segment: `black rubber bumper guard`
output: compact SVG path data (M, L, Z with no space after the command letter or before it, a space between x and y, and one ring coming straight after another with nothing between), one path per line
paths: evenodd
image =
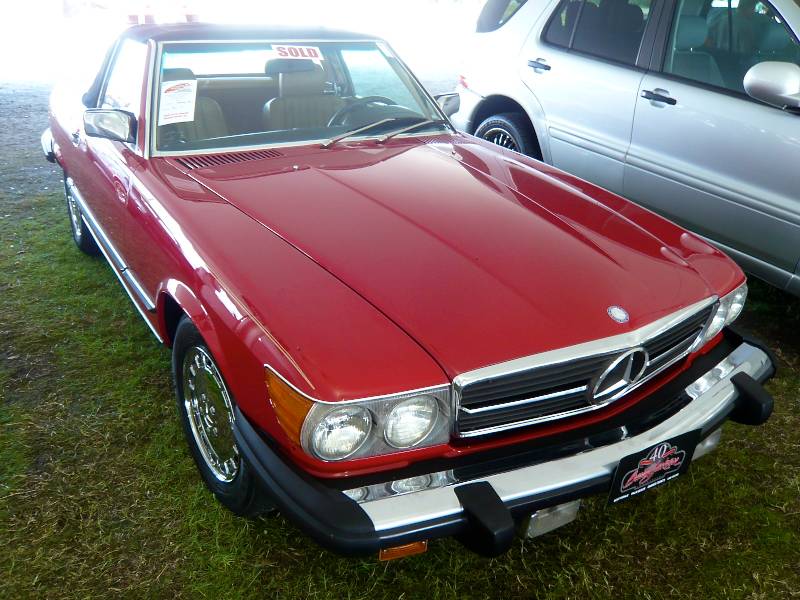
M299 470L283 459L268 440L254 428L241 411L235 406L235 436L240 450L257 474L261 486L275 501L281 511L322 546L341 554L350 555L374 554L381 549L434 538L454 536L472 551L484 556L497 556L507 551L512 545L517 529L517 522L536 511L580 498L609 491L611 476L605 476L551 492L504 503L489 482L479 481L455 486L454 491L463 508L462 513L393 530L376 531L370 518L358 504L336 488ZM774 366L759 382L743 372L730 378L738 391L738 398L731 411L705 427L702 433L704 439L729 419L748 425L760 425L769 418L773 407L773 399L761 384L775 374L775 356L762 343L730 330L728 336L765 350Z

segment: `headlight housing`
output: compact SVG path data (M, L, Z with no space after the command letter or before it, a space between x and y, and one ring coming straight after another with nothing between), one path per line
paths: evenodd
M324 460L340 460L352 455L364 444L372 429L372 417L368 410L358 405L340 407L327 413L316 425L311 433L311 444L316 454Z
M449 440L450 429L449 386L445 386L375 398L336 403L314 402L304 419L299 437L302 446L309 454L325 461L333 461L386 454L406 449L423 447L445 443Z
M715 337L726 326L730 324L738 318L744 307L748 291L746 282L722 298L717 304L716 311L702 335L700 346L706 343Z

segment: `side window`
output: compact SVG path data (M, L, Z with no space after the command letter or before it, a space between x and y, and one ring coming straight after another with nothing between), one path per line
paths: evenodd
M762 0L707 0L699 4L695 1L681 0L675 15L664 64L663 72L744 94L743 80L746 73L752 66L764 61L784 61L800 64L800 46L787 29L781 18L768 3Z
M569 47L583 0L569 0L560 4L558 9L548 25L545 35L545 41L558 46Z
M568 0L560 5L547 28L544 38L547 42L603 58L631 65L635 64L650 12L651 0Z
M479 16L477 26L477 33L493 31L499 28L503 25L524 5L526 0L488 0L484 6Z
M105 87L100 104L100 108L123 109L138 115L142 93L142 86L146 68L146 46L142 43L127 39L122 42L118 51Z

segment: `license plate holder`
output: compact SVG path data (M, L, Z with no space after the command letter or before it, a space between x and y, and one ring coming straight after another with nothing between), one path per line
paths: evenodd
M615 471L607 504L615 504L638 496L645 492L658 487L680 476L688 470L696 447L700 440L701 430L694 430L663 441L621 459Z

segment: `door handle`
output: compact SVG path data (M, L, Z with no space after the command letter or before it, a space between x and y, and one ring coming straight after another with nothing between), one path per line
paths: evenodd
M677 104L677 100L671 97L667 94L666 90L660 90L656 89L655 91L647 90L641 90L641 97L649 100L654 102L658 102L666 104L673 106Z
M81 137L81 133L79 128L71 133L71 137L72 143L73 145L78 146L80 143Z
M528 66L532 68L536 71L550 71L552 67L542 58L536 58L538 59L528 61Z

